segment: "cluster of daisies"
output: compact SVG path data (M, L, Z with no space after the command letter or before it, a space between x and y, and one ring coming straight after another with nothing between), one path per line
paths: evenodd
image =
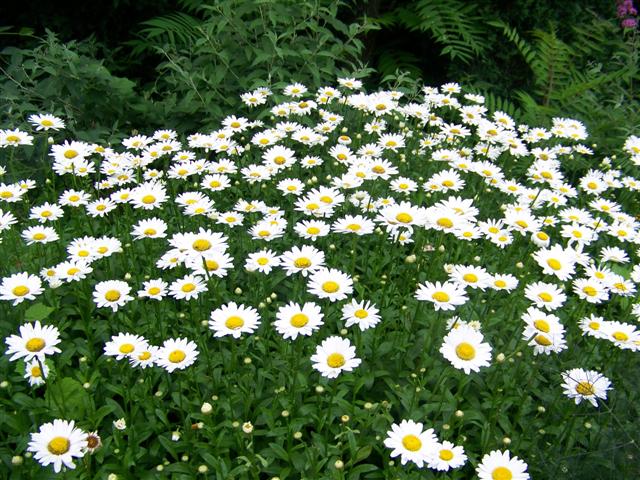
M52 172L62 191L46 201L35 196L36 182L29 179L0 184L0 233L35 257L33 271L15 271L0 279L0 299L16 306L77 281L90 286L95 307L105 315L156 302L168 305L211 299L221 280L243 272L268 286L274 278L291 278L309 298L258 311L255 306L220 300L212 307L208 324L213 338L230 337L232 341L257 332L267 322L286 341L320 336L308 364L323 376L332 379L365 363L345 333L334 335L335 322L324 322L328 311L339 309L345 328L371 329L385 320L377 307L355 287L380 280L346 271L358 247L364 256L377 245L419 253L452 250L497 252L496 259L520 259L530 264L528 276L513 261L494 271L467 261L443 265L435 256L426 280L415 287L413 297L446 314L478 301L490 290L512 300L523 297L530 306L520 316L522 337L536 355L560 354L568 348L567 333L574 325L563 319L562 307L579 305L592 311L614 303L624 315L640 317L638 300L640 221L624 210L623 193L640 191L640 181L609 157L596 162L582 122L556 117L549 129L518 125L506 112L489 112L482 96L464 92L456 83L424 88L420 99L405 101L400 91L363 92L360 80L340 78L337 87L326 86L313 91L296 82L277 92L261 87L240 97L250 111L277 99L269 109L270 123L234 114L223 119L217 129L181 137L171 129L130 136L117 145L106 146L55 137L49 151ZM184 336L152 343L137 332L118 332L104 346L104 354L142 368L154 365L171 372L195 365L200 355L198 345ZM466 460L462 447L438 441L431 430L422 432L422 425L403 421L384 443L406 461L441 470L462 466ZM482 322L450 317L439 351L452 367L470 374L491 365L493 348L485 339ZM11 358L27 361L25 376L33 386L45 382L48 371L44 356L59 352L57 328L27 323L6 340ZM585 336L607 339L631 353L640 350L640 334L631 323L604 319L593 314L578 323ZM562 374L564 393L577 402L604 400L612 382L598 372L572 368ZM29 148L37 134L54 135L66 126L61 118L46 114L29 116L34 135L18 129L0 130L0 149ZM70 466L72 454L84 451L72 423L59 438L38 440L44 462ZM524 462L498 451L486 455L477 471L481 478L528 478ZM572 184L564 167L580 156L592 166ZM640 164L640 140L632 135L622 147L634 166ZM116 279L106 264L123 266L137 271ZM352 250L340 251L332 242L352 245Z
M385 446L392 450L390 457L400 457L402 466L410 461L420 468L426 466L431 469L439 471L445 471L462 467L468 461L463 447L447 441L439 441L433 429L424 429L423 424L409 420L403 420L398 424L392 424L391 430L387 432L387 437L384 441ZM528 465L517 457L512 457L510 451L503 451L495 450L483 456L481 461L476 468L476 472L480 480L526 480L530 478L527 472Z

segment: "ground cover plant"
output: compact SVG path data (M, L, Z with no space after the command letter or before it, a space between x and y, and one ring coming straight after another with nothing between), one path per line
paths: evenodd
M357 78L339 78L334 86L313 86L293 83L243 93L233 114L215 119L216 129L197 132L162 130L136 132L113 144L85 142L66 135L65 119L44 113L0 130L2 169L0 226L4 261L0 267L2 359L0 459L12 478L310 478L476 478L497 480L539 478L633 478L638 472L637 394L640 305L637 300L640 137L629 136L614 156L602 157L580 121L556 117L547 125L521 125L504 112L487 110L483 97L453 83L409 92L391 89L366 92Z

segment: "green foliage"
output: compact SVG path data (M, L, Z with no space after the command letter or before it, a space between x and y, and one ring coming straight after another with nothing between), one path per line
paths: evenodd
M487 30L484 25L486 20L479 15L477 7L473 4L467 4L458 0L419 0L407 3L403 2L391 10L373 20L376 25L381 28L399 27L414 32L425 32L440 46L441 55L447 56L453 61L459 61L467 65L472 59L485 51L485 43L484 38ZM385 49L378 59L377 66L382 75L387 75L399 69L413 73L420 71L419 65L420 59L406 51L395 51L391 49Z
M206 123L208 118L228 110L240 94L258 86L281 86L293 80L303 82L319 84L342 72L347 73L364 69L359 59L363 46L360 36L374 26L367 22L347 24L338 19L338 9L345 6L342 2L294 2L228 0L191 7L193 15L179 12L147 21L136 40L130 42L134 53L153 49L162 59L157 69L158 77L151 92L162 100L165 115L171 125L189 126Z
M1 68L0 91L2 91L4 113L14 125L20 125L29 114L47 112L62 115L67 119L70 130L83 139L94 140L107 137L117 130L148 120L144 114L149 105L137 94L135 83L129 79L112 75L101 60L96 59L96 46L91 41L60 43L53 32L49 32L34 49L5 48L0 55Z
M531 88L514 92L524 112L522 119L528 122L540 122L555 116L575 117L586 122L593 136L611 147L627 136L640 119L637 110L637 103L633 93L633 83L639 81L637 60L638 52L638 42L635 36L625 40L616 26L611 22L594 17L589 25L575 27L575 40L570 43L561 40L553 27L548 31L535 30L527 41L514 29L500 21L490 22L494 26L500 28L507 39L516 47L532 73Z

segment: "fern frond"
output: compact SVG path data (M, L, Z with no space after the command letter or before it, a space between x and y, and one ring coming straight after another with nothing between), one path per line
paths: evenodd
M394 12L400 24L413 31L429 32L437 43L443 45L442 54L449 56L453 59L457 59L467 63L485 50L485 30L481 27L485 22L476 12L476 7L472 4L466 4L458 0L419 0L403 8L399 8Z
M163 44L168 43L172 45L182 44L182 45L194 43L200 35L199 29L202 24L202 20L185 13L179 12L175 12L164 16L156 17L152 19L141 23L142 26L147 26L138 32L139 38L128 43L133 47L133 54L141 53L146 50L152 50L156 47Z

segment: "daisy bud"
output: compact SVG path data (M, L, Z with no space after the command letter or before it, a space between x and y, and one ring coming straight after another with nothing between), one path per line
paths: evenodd
M443 430L448 430L450 429L450 425L448 424L443 424L442 427Z
M464 412L462 410L458 410L455 412L455 416L458 418L460 418L464 417Z
M202 414L207 415L211 414L213 410L213 408L211 404L207 402L203 403L200 410Z
M242 429L244 433L248 434L252 433L252 432L254 428L251 422L246 422L242 424Z
M252 359L250 357L246 357L243 359L243 363L247 365L252 363Z
M277 299L277 294L275 293L271 293L270 297L274 300Z
M184 319L186 316L186 314L182 313L181 313L177 316L181 319Z
M208 472L208 470L209 470L207 465L201 464L203 465L198 466L198 473L204 474Z
M315 389L316 393L320 394L324 392L324 387L320 385L316 386Z
M156 471L160 472L164 470L164 465L161 464L156 466Z
M201 326L206 327L208 327L209 321L207 320L202 320L201 322Z
M260 302L258 305L258 308L262 309L266 307L266 304L264 302Z
M344 468L344 463L343 461L338 459L339 460L336 460L334 464L335 468L339 470Z
M372 409L373 408L373 404L371 402L367 402L364 404L364 408L368 410Z
M19 456L13 456L11 460L12 465L19 466L17 465L22 465L23 461L23 457L18 455Z
M156 398L157 396L158 398L163 396L164 392L160 390L158 390L155 394Z
M79 362L81 363L85 363L87 361L87 357L83 356L81 358L80 356Z
M341 420L344 424L345 423L349 422L350 418L348 415L343 415L341 416Z
M118 475L114 473L112 473L108 475L107 480L118 480Z
M405 258L405 263L410 264L412 264L416 262L416 256L414 255L410 255Z
M347 335L348 331L348 330L343 328L343 329L340 330L340 334L343 335Z
M586 429L590 429L592 428L592 424L590 422L586 422L585 421L584 426Z
M524 266L522 262L517 262L515 266L516 266L516 268L522 269Z
M281 416L285 418L289 416L290 414L291 413L287 410L283 410L281 413Z
M239 295L243 293L242 289L238 287L234 290L234 293L238 295Z
M510 445L511 443L511 439L508 437L504 437L502 440L503 444L506 446Z
M479 262L481 259L481 257L479 256L475 256L474 259L474 261Z
M88 382L86 382L83 384L83 388L85 389L89 389L91 386L92 385Z
M179 441L181 437L181 433L178 431L173 431L171 436L171 440L175 442Z
M241 424L237 421L233 421L232 423L232 427L234 428L238 428L240 425Z
M3 389L8 387L9 386L9 382L7 381L3 381L1 382L0 383L0 388L4 388Z
M440 245L438 248L439 253L440 252L444 252L446 249L444 245Z
M189 460L189 456L187 455L183 455L181 458L181 459L183 462L187 462Z
M269 296L266 300L267 305L268 304L271 304L272 302L271 298Z
M119 430L123 430L127 428L126 422L124 418L120 418L120 419L114 421L113 424L114 427Z
M298 440L302 438L302 432L298 431L295 431L293 435L294 439Z
M546 408L543 406L539 406L537 409L539 413L544 413L546 412Z
M50 145L54 143L55 141L53 137L48 137L47 140L48 144L50 144Z
M129 280L133 277L132 276L128 271L127 273L125 273L124 278L125 280Z
M220 398L216 395L212 395L211 399L214 401L216 401Z

